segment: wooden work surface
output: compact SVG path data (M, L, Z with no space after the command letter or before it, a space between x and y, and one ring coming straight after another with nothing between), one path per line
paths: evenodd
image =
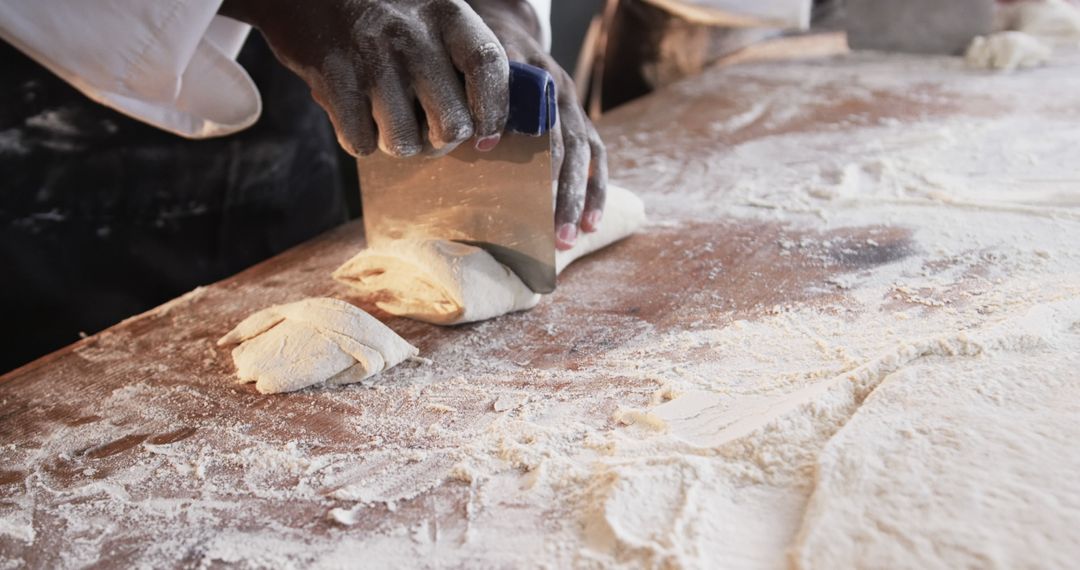
M265 528L308 533L314 541L341 531L325 515L337 502L304 471L278 470L260 477L260 464L245 454L255 444L340 457L355 454L365 466L387 448L424 451L433 482L424 492L371 515L347 531L361 534L419 516L435 501L466 506L468 485L445 479L448 446L483 429L497 414L491 403L501 395L581 404L574 414L600 431L618 429L610 415L620 406L646 406L663 380L622 374L605 360L611 353L642 344L644 337L754 321L775 312L811 308L839 312L855 307L838 279L896 263L923 249L906 224L882 222L841 227L807 216L733 216L724 205L741 188L716 169L741 144L826 130L839 133L871 123L1001 116L1023 109L1026 87L961 98L940 87L945 78L883 81L850 94L867 61L843 58L795 63L761 63L715 70L605 115L599 127L610 146L612 178L644 197L653 223L646 231L566 269L557 291L533 311L448 329L386 316L330 278L330 272L363 247L361 223L350 223L224 281L210 285L10 373L0 382L0 517L13 521L0 536L0 560L34 567L198 564L230 561L207 551L216 536ZM235 382L229 351L214 342L248 314L267 306L311 296L335 296L362 305L419 348L432 365L403 365L365 386L308 389L291 395L265 396ZM639 358L693 363L709 354L662 345L638 351ZM184 510L208 493L228 508L209 518ZM840 163L858 159L859 149L837 145L827 151ZM1080 94L1062 92L1061 108L1077 113ZM806 94L774 99L765 108L759 106L761 93ZM900 308L917 304L899 293L892 302ZM896 74L910 73L911 60L899 60ZM872 72L887 75L891 63L875 63ZM200 458L180 460L172 449Z

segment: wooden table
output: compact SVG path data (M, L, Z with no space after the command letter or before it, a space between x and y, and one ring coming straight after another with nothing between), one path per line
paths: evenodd
M618 407L648 408L664 377L621 373L607 361L609 355L662 335L755 321L780 311L813 308L844 311L853 292L836 284L839 277L868 273L918 254L922 247L908 224L888 222L838 228L799 214L773 219L731 215L725 205L741 190L720 177L713 165L747 142L857 127L872 122L970 118L972 122L1021 110L1026 87L957 100L940 88L944 72L929 80L910 73L911 59L896 64L911 80L869 87L874 97L849 95L867 61L842 59L795 63L762 63L713 71L605 115L600 128L610 147L613 178L643 196L655 222L648 230L568 268L557 292L532 311L473 325L445 328L385 316L328 277L332 270L364 246L361 224L353 222L223 281L198 290L3 376L0 386L0 520L0 567L215 565L235 561L217 547L222 536L287 536L316 545L416 523L438 503L443 532L459 527L468 514L472 486L451 474L459 444L479 435L506 410L492 404L505 395L509 402L560 403L578 421L600 432L622 429L611 417ZM264 396L234 382L230 353L214 342L246 315L267 306L311 296L332 296L354 301L386 322L434 362L426 366L404 365L363 386L311 389L285 396ZM352 526L344 527L326 518L330 508L349 506L334 493L348 483L391 467L416 488L381 506L377 504ZM672 362L708 359L708 354L662 345L640 351L641 359L662 356ZM802 91L809 97L777 99L765 110L755 106L761 93ZM856 150L839 146L829 150L838 161L857 159ZM317 558L294 552L287 557L300 566ZM912 299L896 298L893 306L925 308ZM413 462L395 463L390 454L416 454ZM349 461L347 477L326 475Z

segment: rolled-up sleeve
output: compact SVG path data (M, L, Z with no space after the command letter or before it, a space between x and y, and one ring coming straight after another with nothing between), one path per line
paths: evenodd
M235 58L250 29L245 25L216 15L222 0L0 0L0 36L92 99L142 121L186 137L201 138L225 135L244 129L256 121L262 108L257 88Z

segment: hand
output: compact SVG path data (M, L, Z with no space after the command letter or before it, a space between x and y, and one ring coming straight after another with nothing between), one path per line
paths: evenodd
M316 101L328 112L342 147L352 155L367 155L379 148L393 156L411 156L428 149L446 152L475 135L477 148L484 151L493 148L504 128L508 111L508 60L495 35L463 0L323 0L319 2L299 2L291 0L225 0L219 13L251 24L261 31L279 59L307 82ZM418 100L426 120L419 119L414 101Z
M605 146L578 100L573 80L546 52L538 40L539 30L532 7L522 0L469 0L469 2L491 28L502 44L509 58L545 69L554 77L558 90L559 122L552 134L553 146L553 165L558 181L555 218L557 248L564 250L569 249L577 239L579 231L594 232L599 228L604 208L608 173Z

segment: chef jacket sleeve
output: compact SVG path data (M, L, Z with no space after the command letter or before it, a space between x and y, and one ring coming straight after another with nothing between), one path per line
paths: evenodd
M199 138L227 135L252 125L261 113L261 102L257 88L235 58L248 33L249 26L216 15L222 0L0 0L0 36L92 99L149 124L186 137Z
M228 135L247 128L257 120L262 108L259 92L250 77L235 59L251 27L216 14L223 0L0 0L0 37L72 85L89 98L143 122L191 139ZM528 0L537 12L545 48L550 48L550 0Z

